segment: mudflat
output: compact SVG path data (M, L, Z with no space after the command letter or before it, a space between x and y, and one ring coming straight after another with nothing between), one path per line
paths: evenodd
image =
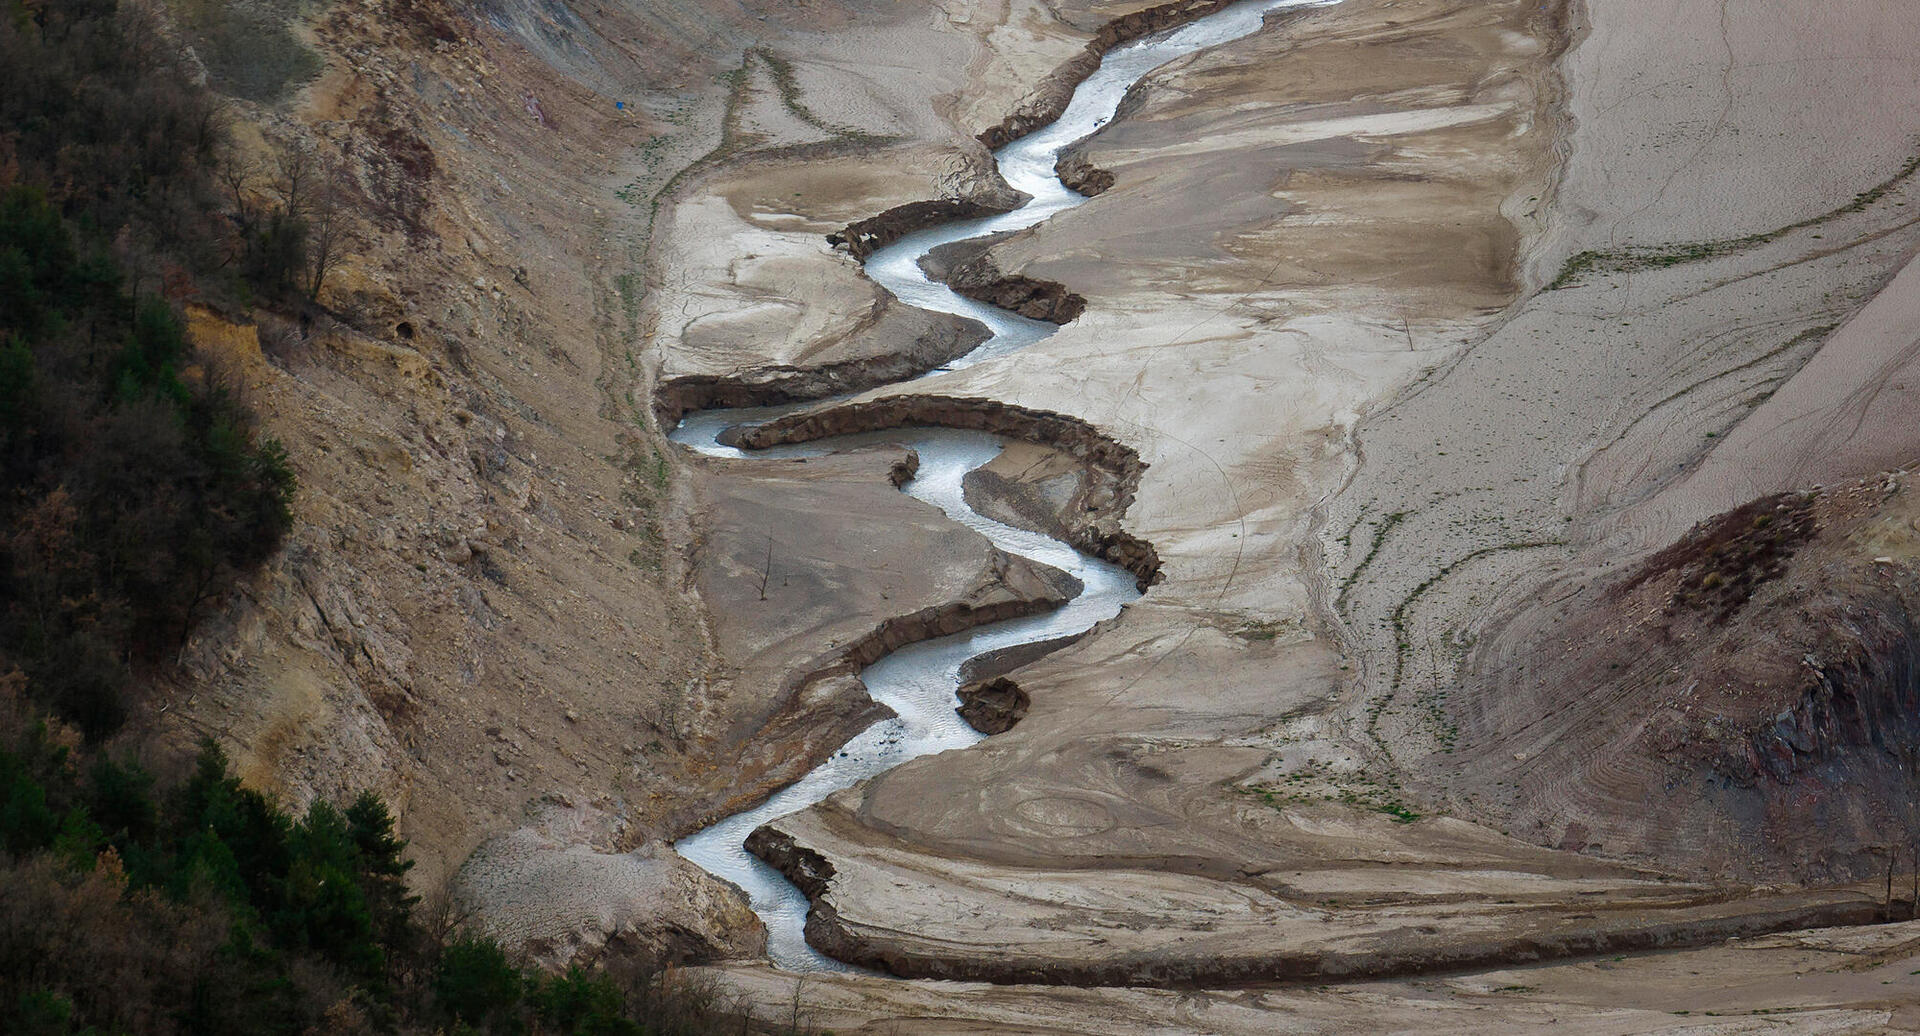
M1891 333L1905 302L1894 276L1918 244L1906 213L1912 110L1857 112L1860 87L1908 93L1883 44L1910 31L1859 4L1807 17L1682 1L1660 4L1651 34L1642 8L1350 1L1275 18L1265 31L1153 72L1074 160L1113 179L1093 201L982 252L999 272L1061 283L1087 298L1087 312L1032 349L915 384L910 391L1070 413L1137 453L1145 468L1123 525L1156 549L1165 579L1110 625L1013 675L1032 702L1020 725L971 750L917 761L773 826L790 846L831 866L810 932L833 952L898 974L1115 985L1333 976L1714 941L1753 930L1871 918L1877 897L1833 882L1847 867L1799 874L1824 892L1753 885L1795 874L1779 853L1730 867L1726 853L1662 855L1625 798L1582 800L1547 827L1538 802L1558 799L1486 758L1571 774L1613 727L1569 721L1518 736L1481 720L1486 673L1524 651L1539 602L1628 567L1752 495L1894 467L1910 440L1891 422L1912 337ZM700 351L702 370L789 362L791 347ZM771 201L737 194L727 211L755 211ZM890 995L845 978L852 1001ZM1556 698L1535 708L1577 718Z

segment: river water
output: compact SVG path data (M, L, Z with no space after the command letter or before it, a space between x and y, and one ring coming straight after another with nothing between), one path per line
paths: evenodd
M863 441L898 442L917 450L922 466L902 491L939 508L955 521L982 534L1002 550L1069 572L1083 583L1083 593L1054 612L981 626L967 632L905 646L867 667L860 674L871 696L897 713L862 732L824 763L754 808L729 817L675 844L682 856L744 889L769 931L769 957L780 968L797 971L837 971L851 968L807 946L802 932L809 901L781 875L746 851L743 842L754 829L914 758L973 745L983 738L956 714L960 667L970 658L1003 648L1078 634L1113 616L1138 595L1134 575L1044 535L1004 525L972 511L961 494L964 474L990 461L1002 448L1002 439L986 433L940 428L911 428L754 452L769 457L817 454ZM1113 49L1077 91L1062 118L994 152L1004 179L1033 199L1012 213L955 221L908 235L868 257L866 274L909 305L979 320L994 333L983 345L928 376L1019 350L1053 333L1057 327L966 298L924 275L917 260L938 245L1029 227L1087 200L1060 183L1053 170L1061 150L1105 125L1134 81L1175 58L1248 35L1274 10L1312 5L1326 0L1247 0L1179 28ZM704 411L688 415L672 433L672 440L714 457L747 456L716 441L726 427L761 423L800 407Z

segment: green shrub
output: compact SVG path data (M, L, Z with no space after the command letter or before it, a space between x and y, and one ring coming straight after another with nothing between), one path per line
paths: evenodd
M513 1032L521 1030L516 1018L523 990L522 975L494 941L472 937L460 937L445 948L436 967L432 988L439 1007L451 1020L490 1031Z
M180 321L162 300L121 295L111 268L81 257L72 229L37 191L17 186L0 196L0 254L12 288L0 292L0 507L0 660L28 674L34 695L92 734L113 730L122 721L134 665L164 657L181 642L200 613L241 572L267 558L290 526L294 479L281 446L254 438L247 409L217 382L183 380L191 353Z
M543 1029L574 1036L639 1036L644 1030L625 1015L627 1001L620 990L607 976L591 974L577 967L571 967L564 973L545 980L530 997Z
M8 1032L291 1033L337 1030L351 1016L373 1030L640 1036L740 1030L741 1015L720 1005L709 988L669 973L640 973L625 983L579 967L551 977L531 972L489 939L468 933L431 934L418 920L403 878L411 866L385 803L367 792L342 809L318 799L297 817L235 779L222 752L207 743L189 773L172 783L158 780L138 763L79 748L70 733L23 708L13 681L0 681L0 922L0 1015Z

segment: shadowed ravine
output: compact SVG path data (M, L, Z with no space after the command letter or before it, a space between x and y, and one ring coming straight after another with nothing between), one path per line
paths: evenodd
M1134 574L1041 534L1008 526L979 515L963 500L962 478L997 455L1003 440L989 433L951 429L912 428L755 452L759 456L797 456L873 438L909 445L921 456L918 474L902 491L932 504L1005 551L1066 571L1085 585L1080 596L1051 613L985 625L960 634L908 645L867 667L861 674L871 696L897 714L861 733L823 764L752 809L730 817L675 844L682 856L746 890L769 931L768 952L775 965L792 970L845 970L849 967L808 947L802 931L809 904L805 894L747 851L743 842L756 828L917 757L972 745L982 738L956 715L960 667L978 654L1075 635L1112 616L1139 595ZM1062 150L1106 124L1133 82L1174 58L1249 35L1276 9L1307 6L1318 0L1248 0L1171 30L1113 49L1078 89L1059 119L995 151L995 160L1008 183L1033 199L1014 211L985 218L954 221L907 235L868 256L866 274L911 306L968 317L987 325L993 337L942 370L956 369L1022 349L1051 334L1057 327L969 299L922 273L918 260L940 245L1033 226L1086 200L1060 182L1053 169ZM689 414L672 433L673 440L709 456L746 457L747 453L718 443L719 433L732 426L760 424L799 408L712 410Z

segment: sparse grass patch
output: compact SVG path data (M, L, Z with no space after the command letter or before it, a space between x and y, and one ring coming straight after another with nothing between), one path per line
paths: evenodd
M1339 602L1342 606L1355 583L1379 553L1389 533L1410 515L1411 511L1397 511L1384 516L1375 527L1373 539L1368 552L1340 583ZM1343 537L1343 541L1350 541L1352 529Z
M1374 699L1367 712L1366 734L1384 751L1389 750L1378 732L1378 725L1388 706L1398 694L1404 680L1406 664L1412 650L1408 629L1408 617L1412 608L1422 596L1462 566L1483 556L1501 552L1564 545L1566 541L1558 539L1516 542L1486 547L1468 553L1441 568L1413 589L1396 607L1390 616L1389 623L1394 635L1395 651L1394 673L1387 692ZM1419 703L1425 706L1432 726L1435 743L1442 751L1451 752L1458 745L1459 726L1447 720L1444 691L1422 696Z
M644 286L641 278L635 273L630 271L619 274L615 279L616 289L620 297L620 303L630 337L637 337L640 323L640 306L644 292Z
M1574 285L1585 274L1599 272L1629 272L1670 267L1686 263L1719 257L1772 242L1791 233L1846 215L1860 212L1881 199L1920 170L1920 154L1916 154L1887 180L1857 195L1847 203L1826 213L1772 230L1730 239L1651 246L1632 246L1616 249L1582 251L1569 258L1556 278L1545 289L1550 291Z
M806 124L831 135L856 143L875 143L888 139L859 129L830 122L815 112L803 101L803 93L791 64L771 49L764 47L755 47L748 52L760 60L777 90L783 107L796 118Z
M1280 620L1264 621L1250 620L1230 631L1233 635L1242 639L1257 642L1271 642L1290 629L1290 624Z
M1309 762L1307 768L1280 776L1274 783L1235 786L1233 791L1259 799L1262 803L1276 809L1283 809L1290 805L1329 803L1385 814L1396 823L1408 824L1423 816L1404 802L1399 781L1390 775L1377 779L1364 773L1345 773L1319 769Z

